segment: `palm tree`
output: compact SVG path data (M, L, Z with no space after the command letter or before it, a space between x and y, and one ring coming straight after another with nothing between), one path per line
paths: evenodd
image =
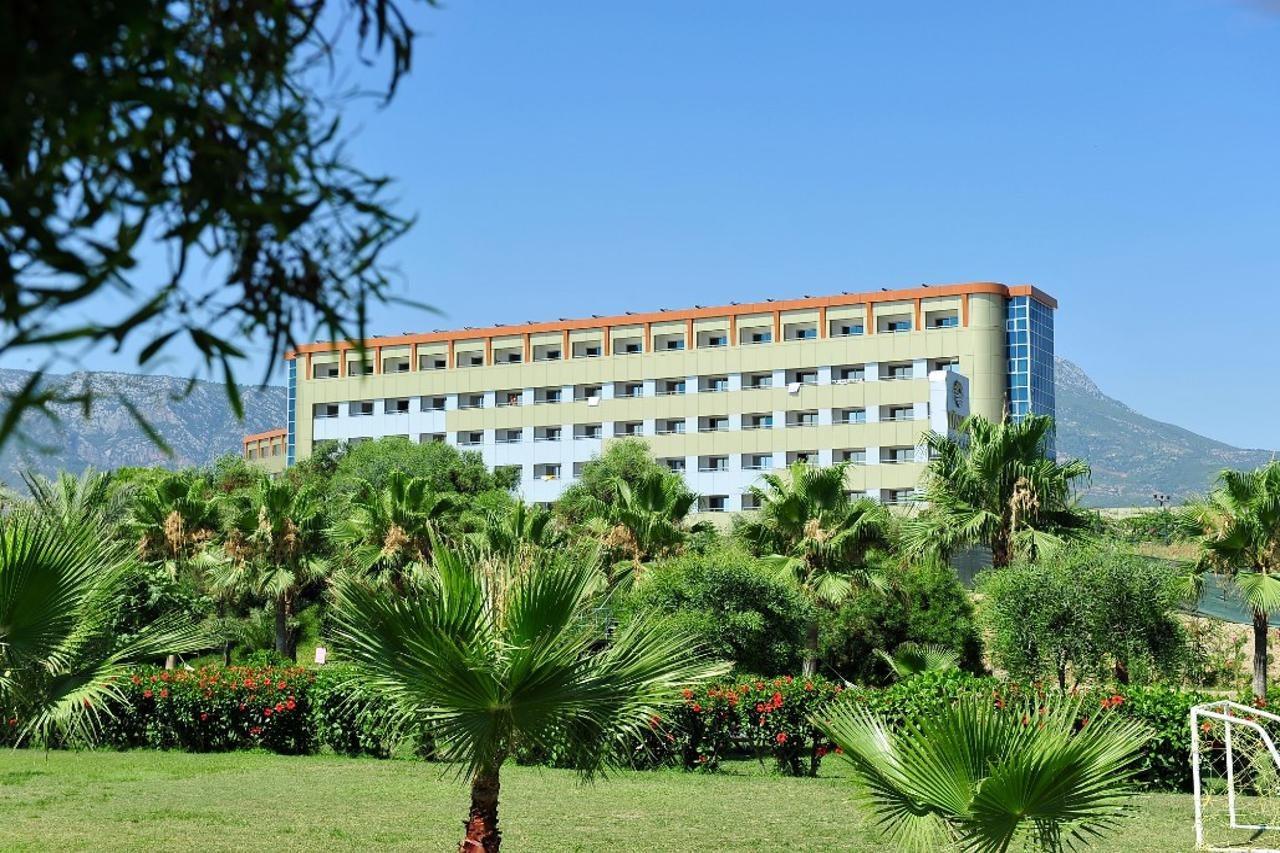
M112 474L88 468L78 477L60 471L55 478L51 479L34 472L24 472L22 477L37 511L45 518L61 525L77 525L92 521L100 526L104 534L113 535L117 527L124 522L128 512L128 495L124 490L112 489Z
M940 644L923 644L912 641L901 643L892 654L880 649L876 650L879 657L886 662L896 677L901 679L928 672L937 672L957 669L959 662L959 656L955 651Z
M797 462L784 476L772 472L763 478L764 487L754 486L751 491L760 509L754 518L739 523L737 531L754 553L761 555L775 567L780 578L796 586L815 606L840 604L857 588L882 588L883 579L866 560L870 549L887 545L891 521L887 508L877 502L849 495L846 483L846 463L824 468ZM818 621L815 613L807 627L804 675L816 673L818 654Z
M1006 567L1017 553L1033 560L1042 549L1056 547L1064 537L1077 533L1087 522L1088 516L1075 505L1072 495L1074 482L1091 474L1086 462L1075 459L1060 463L1046 456L1046 440L1054 426L1051 417L1032 415L1017 422L992 422L976 414L961 421L955 437L929 432L923 439L931 457L922 484L924 511L903 525L903 546L909 557L944 556L957 549L979 544L991 548L993 567Z
M683 549L691 534L709 531L711 525L705 521L687 526L687 517L697 501L697 495L687 489L682 479L664 471L650 471L642 474L634 485L621 478L614 480L615 496L610 502L589 495L584 498L591 521L590 525L600 537L605 548L631 562L637 570L648 562L677 554Z
M561 547L567 544L565 535L557 525L554 514L546 509L517 502L505 511L489 510L484 513L482 528L470 537L477 547L493 555L513 556L522 549L529 548L546 550Z
M155 483L144 486L135 494L126 524L136 538L139 557L144 561L165 565L175 578L189 566L191 559L215 539L219 526L217 502L209 493L203 480L183 474L171 474Z
M408 573L429 559L433 539L439 535L441 520L457 507L452 496L431 492L427 478L412 477L398 470L391 473L384 488L380 489L367 480L360 480L347 514L333 526L329 534L331 540L350 560L358 571L380 577L398 590L402 590Z
M1179 527L1201 548L1191 587L1198 592L1200 579L1204 571L1218 571L1228 576L1252 612L1253 640L1253 689L1255 696L1265 697L1268 665L1267 634L1269 615L1280 611L1280 517L1280 462L1273 461L1258 469L1246 472L1226 470L1219 475L1216 487L1207 498L1191 502L1178 512Z
M320 501L311 486L299 488L286 480L275 480L263 475L250 491L230 497L227 529L224 547L226 558L210 568L212 586L218 594L240 593L264 599L273 607L275 622L275 651L282 656L296 657L296 640L289 627L298 598L307 586L323 578L329 568L323 554L325 526Z
M865 789L878 822L894 849L929 851L955 846L963 850L998 853L1022 844L1056 852L1104 834L1124 816L1131 789L1131 767L1149 737L1139 722L1104 713L1078 726L1080 705L1071 701L998 710L989 699L968 697L936 717L909 722L895 732L856 703L841 703L826 721L816 721L843 753Z
M91 739L110 699L119 696L118 682L128 666L167 653L197 651L206 641L183 613L159 620L130 636L120 636L114 629L117 616L126 603L133 563L127 549L106 539L93 521L78 525L57 523L26 510L0 517L0 707L18 728L18 739L49 743Z
M590 775L610 761L620 746L640 737L654 715L680 688L724 674L726 666L706 660L693 638L656 617L644 616L616 632L606 644L603 625L595 616L606 584L597 564L554 550L525 549L524 560L438 548L426 583L403 596L389 596L355 576L340 576L332 587L336 645L404 715L433 728L446 760L458 762L470 780L471 802L461 851L499 850L498 806L501 765L521 745L559 747L582 773Z

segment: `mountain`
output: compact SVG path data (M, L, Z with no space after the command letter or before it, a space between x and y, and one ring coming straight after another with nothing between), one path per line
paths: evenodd
M105 372L81 373L50 377L48 381L74 391L89 386L102 397L92 405L92 417L86 421L78 405L54 405L59 422L52 422L35 411L24 414L23 431L29 440L23 443L9 441L0 452L0 482L20 486L20 471L32 469L48 474L60 469L78 473L89 467L105 469L137 465L177 467L204 464L226 453L241 453L241 436L285 424L285 390L280 387L240 386L245 415L243 423L230 412L224 384L198 381L191 388L187 379ZM152 443L119 397L128 400L170 444L172 457ZM0 392L16 392L30 380L30 372L0 368Z
M103 469L132 465L163 465L174 467L207 463L223 454L240 452L242 435L281 426L285 419L285 392L282 387L241 386L246 418L240 423L230 413L223 384L199 381L187 394L187 379L114 373L77 373L56 379L76 389L88 382L105 396L93 406L92 418L86 421L75 406L58 407L61 425L51 425L38 415L28 414L24 423L34 442L54 449L51 454L9 443L0 453L0 482L19 485L19 472L30 467L48 474L60 468L77 473L90 466ZM1093 467L1093 477L1083 499L1092 506L1152 506L1152 492L1164 492L1178 499L1206 489L1221 468L1252 468L1264 463L1273 456L1272 451L1240 449L1144 416L1106 394L1075 364L1059 357L1055 366L1058 415L1057 448L1061 456L1086 458ZM165 437L175 454L170 458L150 442L124 405L110 395L124 395ZM16 391L30 378L26 371L0 369L0 391Z
M1148 418L1103 393L1082 369L1067 359L1055 359L1055 391L1057 407L1057 449L1059 456L1083 458L1092 465L1092 481L1083 498L1088 505L1104 507L1153 507L1152 493L1159 492L1173 496L1175 503L1192 494L1205 492L1222 468L1246 469L1256 467L1275 457L1274 451L1237 448L1170 424Z

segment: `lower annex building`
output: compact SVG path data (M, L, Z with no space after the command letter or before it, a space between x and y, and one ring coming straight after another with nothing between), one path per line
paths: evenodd
M847 461L849 489L891 504L910 498L925 468L921 437L970 412L994 419L1055 412L1053 373L1055 300L1033 286L977 282L760 302L370 338L362 353L351 343L314 342L287 354L287 427L244 438L245 458L273 472L308 457L317 443L403 436L414 442L440 441L479 452L488 466L519 468L522 498L540 504L555 500L610 440L642 437L659 461L682 474L699 497L702 512L752 509L748 490L764 472L801 461L824 465Z

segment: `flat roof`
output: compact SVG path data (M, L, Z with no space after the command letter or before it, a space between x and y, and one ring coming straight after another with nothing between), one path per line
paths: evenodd
M498 337L509 337L563 331L619 327L657 323L802 310L975 294L994 294L1007 297L1029 296L1055 310L1059 306L1055 299L1032 285L1006 285L995 282L969 282L946 284L925 284L913 288L862 292L714 306L696 306L691 308L628 313L616 315L449 330L424 333L370 337L363 342L366 348L455 341L475 341ZM284 355L287 360L299 354L351 349L357 347L354 341L320 342L302 345Z

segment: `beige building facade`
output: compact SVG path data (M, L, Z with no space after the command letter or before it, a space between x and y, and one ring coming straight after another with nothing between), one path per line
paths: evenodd
M284 463L306 459L319 441L358 441L396 434L414 441L442 441L481 453L489 466L518 468L525 500L552 502L611 440L642 437L657 458L686 477L706 511L751 509L748 488L766 471L800 461L818 464L849 461L849 489L891 503L909 498L924 468L920 437L938 424L937 387L950 372L964 376L966 410L992 418L1053 410L1052 387L1042 387L1046 352L1051 383L1053 299L1034 287L979 282L828 296L369 339L365 345L314 343L288 354L288 425L284 432ZM259 456L260 464L274 463L275 455ZM261 455L263 438L251 444Z

